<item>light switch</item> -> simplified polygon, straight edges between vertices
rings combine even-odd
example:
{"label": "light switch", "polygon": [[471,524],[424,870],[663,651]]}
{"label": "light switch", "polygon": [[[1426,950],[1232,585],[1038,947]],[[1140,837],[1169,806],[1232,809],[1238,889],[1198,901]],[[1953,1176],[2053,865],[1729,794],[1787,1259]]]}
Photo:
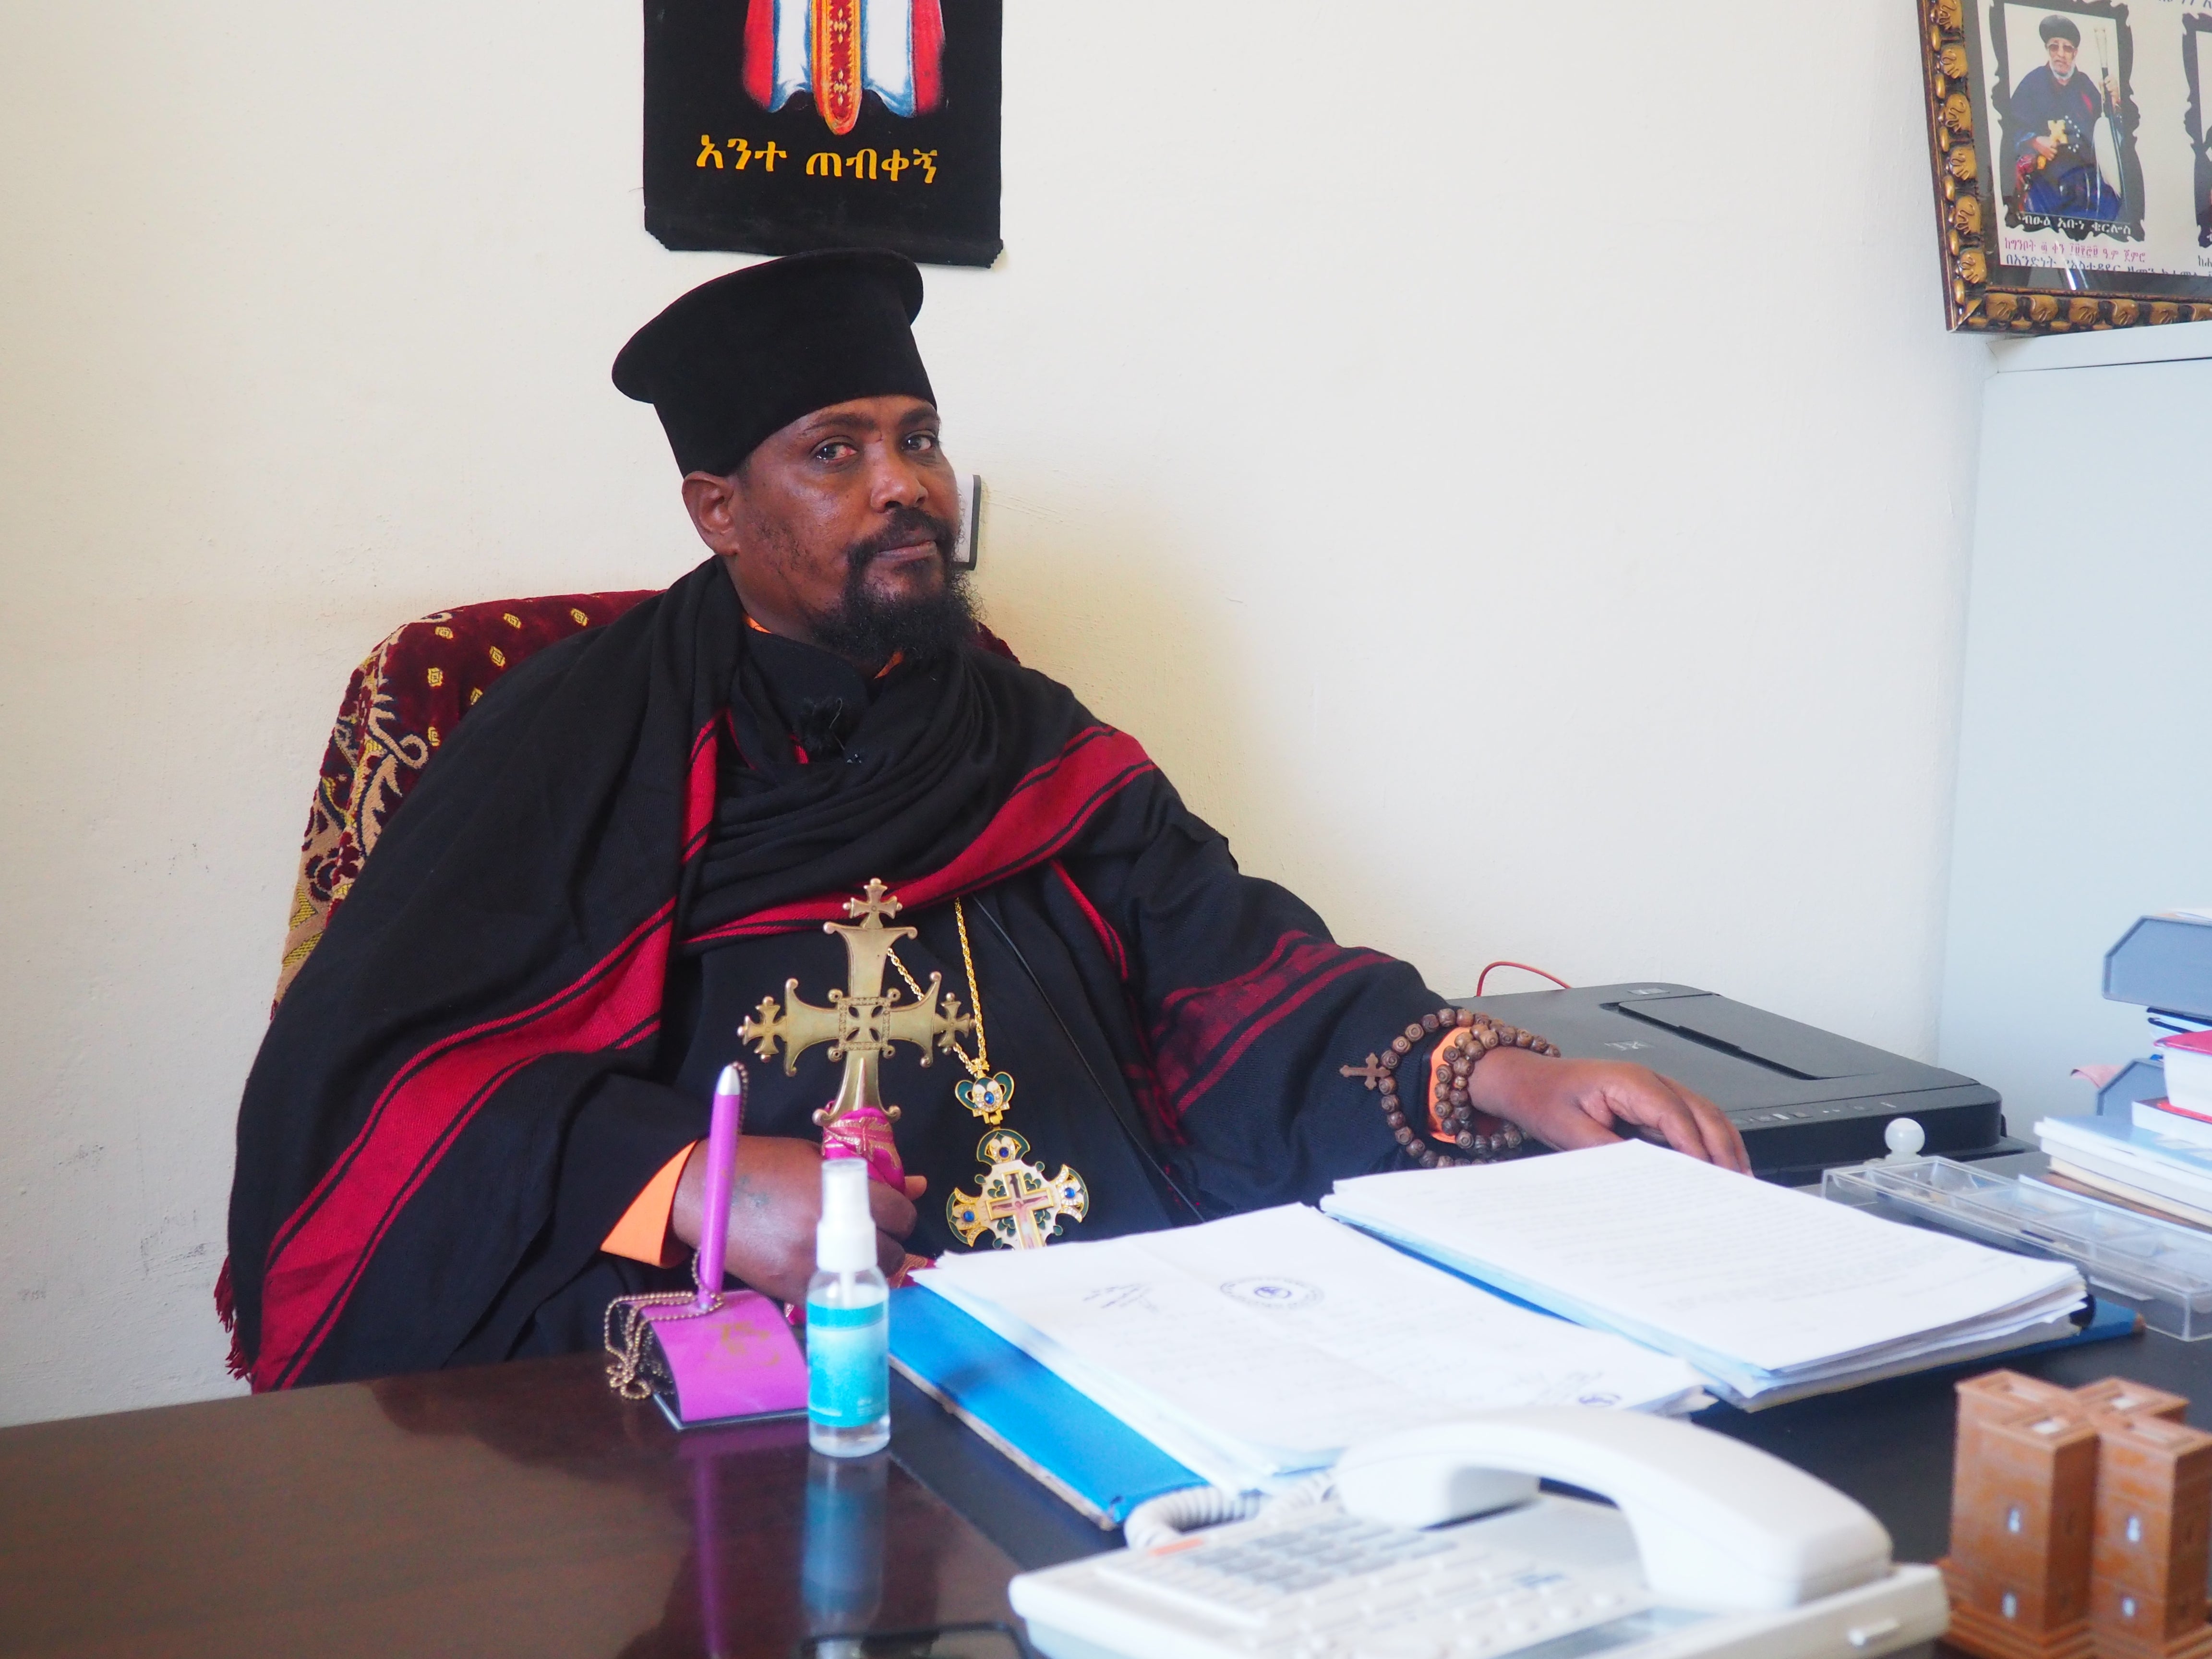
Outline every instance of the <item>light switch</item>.
{"label": "light switch", "polygon": [[983,482],[978,474],[956,474],[960,511],[958,532],[950,559],[952,567],[964,570],[972,570],[976,568],[980,539],[980,524],[984,493]]}

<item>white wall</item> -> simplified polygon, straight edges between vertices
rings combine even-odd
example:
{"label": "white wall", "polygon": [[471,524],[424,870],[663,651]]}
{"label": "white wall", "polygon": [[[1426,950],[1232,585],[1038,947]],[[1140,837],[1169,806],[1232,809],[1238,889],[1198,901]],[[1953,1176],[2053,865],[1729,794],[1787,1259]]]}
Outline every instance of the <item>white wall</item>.
{"label": "white wall", "polygon": [[2200,360],[2011,371],[1990,381],[1984,406],[1940,1059],[2000,1090],[2014,1134],[2046,1114],[2093,1111],[2093,1091],[2070,1069],[2148,1054],[2152,1036],[2141,1009],[2101,998],[2102,954],[2141,913],[2212,901],[2212,773],[2202,761],[2212,721],[2211,559],[2207,557],[2208,451],[2212,451],[2212,322],[2164,329],[2139,338],[2051,342],[2008,355],[2008,364],[2063,363],[2127,347],[2196,350]]}
{"label": "white wall", "polygon": [[[1245,861],[1308,895],[1342,935],[1410,956],[1455,990],[1491,956],[1532,959],[1583,983],[1664,973],[1916,1054],[1932,1048],[1978,346],[1941,331],[1910,10],[1892,7],[1537,7],[1447,0],[1346,9],[1319,0],[1078,6],[1016,0],[1006,37],[1005,261],[991,273],[933,271],[921,327],[957,459],[995,487],[982,580],[994,620],[1025,654],[1142,737]],[[221,1255],[234,1100],[261,1029],[311,778],[346,671],[391,624],[446,602],[670,580],[697,559],[653,419],[608,388],[612,352],[662,301],[735,261],[663,252],[638,228],[638,8],[482,0],[141,0],[112,7],[0,6],[0,538],[11,641],[0,671],[6,1088],[0,1098],[0,1420],[173,1401],[227,1388],[206,1291]]]}

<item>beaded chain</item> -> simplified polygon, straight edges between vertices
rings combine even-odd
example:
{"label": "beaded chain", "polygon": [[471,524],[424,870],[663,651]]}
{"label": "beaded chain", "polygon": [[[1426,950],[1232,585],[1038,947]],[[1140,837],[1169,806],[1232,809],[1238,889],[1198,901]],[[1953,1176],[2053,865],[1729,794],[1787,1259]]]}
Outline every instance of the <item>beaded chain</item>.
{"label": "beaded chain", "polygon": [[[1362,1079],[1369,1090],[1379,1091],[1385,1121],[1400,1146],[1425,1169],[1487,1162],[1518,1151],[1526,1142],[1521,1130],[1508,1123],[1497,1133],[1477,1133],[1468,1084],[1474,1066],[1488,1052],[1500,1047],[1517,1048],[1556,1059],[1559,1048],[1530,1031],[1501,1024],[1472,1011],[1447,1006],[1408,1024],[1379,1055],[1370,1052],[1364,1066],[1340,1066],[1340,1075]],[[1449,1058],[1437,1071],[1433,1100],[1429,1103],[1437,1136],[1449,1137],[1459,1156],[1421,1145],[1422,1135],[1408,1120],[1396,1071],[1419,1042],[1439,1032],[1446,1033],[1442,1048]]]}
{"label": "beaded chain", "polygon": [[[695,1251],[691,1267],[696,1291],[644,1294],[616,1298],[610,1303],[603,1320],[603,1349],[616,1362],[605,1368],[610,1388],[625,1400],[641,1401],[652,1395],[652,1383],[644,1374],[646,1361],[645,1345],[653,1322],[644,1316],[645,1308],[690,1304],[682,1311],[661,1315],[663,1322],[700,1317],[721,1310],[726,1300],[720,1289],[707,1297],[698,1254]],[[617,1333],[618,1324],[622,1330],[618,1343]]]}

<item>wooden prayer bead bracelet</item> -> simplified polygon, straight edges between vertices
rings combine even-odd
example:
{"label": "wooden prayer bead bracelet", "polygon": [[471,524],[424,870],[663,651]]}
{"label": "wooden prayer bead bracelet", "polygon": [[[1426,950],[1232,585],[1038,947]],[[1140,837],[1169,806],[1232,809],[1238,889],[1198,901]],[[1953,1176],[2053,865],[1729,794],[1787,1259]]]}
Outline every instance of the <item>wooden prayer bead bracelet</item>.
{"label": "wooden prayer bead bracelet", "polygon": [[[1475,1133],[1468,1084],[1474,1067],[1486,1053],[1499,1047],[1518,1048],[1553,1058],[1560,1056],[1558,1048],[1528,1030],[1499,1023],[1471,1011],[1448,1006],[1408,1024],[1380,1054],[1370,1054],[1364,1066],[1341,1066],[1340,1075],[1361,1078],[1369,1090],[1379,1091],[1386,1122],[1401,1148],[1426,1169],[1490,1161],[1519,1150],[1526,1138],[1510,1123],[1492,1135]],[[1450,1058],[1437,1077],[1433,1117],[1457,1148],[1459,1157],[1422,1145],[1423,1135],[1408,1121],[1395,1072],[1418,1043],[1444,1031],[1444,1047]]]}

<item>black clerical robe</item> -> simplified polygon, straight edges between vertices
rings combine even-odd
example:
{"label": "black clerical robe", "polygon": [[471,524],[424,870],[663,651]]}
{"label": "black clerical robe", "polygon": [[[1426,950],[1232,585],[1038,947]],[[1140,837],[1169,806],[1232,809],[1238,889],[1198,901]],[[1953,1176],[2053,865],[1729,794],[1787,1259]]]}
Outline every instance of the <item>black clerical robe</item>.
{"label": "black clerical robe", "polygon": [[[2098,166],[2094,141],[2096,122],[2109,116],[2103,91],[2087,73],[2077,70],[2062,84],[2045,65],[2038,65],[2023,76],[2013,92],[2007,114],[2015,173],[2021,184],[2024,209],[2034,213],[2099,220],[2117,219],[2121,209],[2120,193],[2105,179]],[[2042,157],[2033,147],[2039,139],[2052,142],[2057,147],[2050,157]]]}
{"label": "black clerical robe", "polygon": [[[1133,739],[1101,724],[1046,677],[975,649],[897,666],[872,683],[830,655],[750,630],[719,562],[711,560],[663,595],[523,665],[474,712],[422,779],[274,1019],[242,1102],[230,1242],[240,1352],[261,1388],[591,1346],[611,1297],[683,1284],[686,1276],[606,1255],[599,1243],[656,1170],[703,1131],[714,1077],[743,1052],[737,1025],[790,978],[816,1003],[846,981],[844,948],[821,928],[872,876],[903,898],[907,968],[969,999],[951,901],[964,902],[993,1066],[1017,1082],[1006,1120],[1048,1175],[1066,1163],[1085,1179],[1090,1208],[1060,1237],[1101,1237],[1303,1198],[1401,1158],[1374,1094],[1339,1073],[1440,1001],[1403,963],[1334,943],[1318,916],[1279,886],[1239,873],[1222,837],[1192,814]],[[983,1127],[953,1100],[958,1062],[901,1046],[881,1071],[907,1170],[929,1177],[914,1250],[958,1250],[945,1200],[976,1185]],[[813,1049],[793,1074],[753,1058],[747,1133],[819,1138],[810,1115],[836,1092],[837,1066]]]}

